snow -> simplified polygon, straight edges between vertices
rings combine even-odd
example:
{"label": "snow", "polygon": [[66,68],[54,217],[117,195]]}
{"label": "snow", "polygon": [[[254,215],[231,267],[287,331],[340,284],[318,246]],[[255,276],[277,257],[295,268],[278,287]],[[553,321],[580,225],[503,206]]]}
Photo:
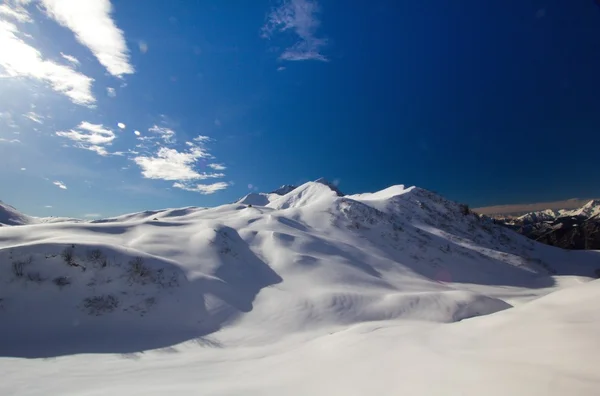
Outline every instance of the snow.
{"label": "snow", "polygon": [[89,222],[66,221],[2,227],[0,231],[0,325],[0,394],[39,395],[193,395],[307,395],[409,394],[414,395],[532,395],[595,395],[600,377],[595,367],[600,348],[597,342],[600,314],[595,303],[600,297],[600,283],[591,279],[600,262],[599,251],[566,251],[532,241],[505,228],[462,213],[459,205],[418,187],[394,186],[376,193],[341,196],[327,183],[316,181],[288,190],[262,205],[242,202],[211,208],[162,209]]}
{"label": "snow", "polygon": [[554,221],[557,217],[562,216],[561,212],[550,209],[546,209],[541,211],[531,212],[521,216],[516,219],[525,223],[535,223],[545,221]]}
{"label": "snow", "polygon": [[581,216],[587,218],[595,217],[596,216],[600,216],[600,200],[590,200],[587,204],[580,208],[571,211],[565,212],[565,215],[572,216]]}
{"label": "snow", "polygon": [[272,201],[279,198],[281,195],[274,193],[250,193],[236,202],[238,203],[247,205],[260,206],[266,206]]}
{"label": "snow", "polygon": [[519,220],[525,223],[535,223],[545,221],[551,221],[555,220],[559,217],[578,217],[591,218],[600,215],[600,200],[591,200],[579,208],[571,210],[564,210],[566,209],[556,210],[549,209],[528,213],[517,218]]}
{"label": "snow", "polygon": [[33,218],[29,216],[25,215],[21,213],[15,208],[1,201],[0,202],[0,226],[13,225],[19,225],[28,224],[33,222]]}

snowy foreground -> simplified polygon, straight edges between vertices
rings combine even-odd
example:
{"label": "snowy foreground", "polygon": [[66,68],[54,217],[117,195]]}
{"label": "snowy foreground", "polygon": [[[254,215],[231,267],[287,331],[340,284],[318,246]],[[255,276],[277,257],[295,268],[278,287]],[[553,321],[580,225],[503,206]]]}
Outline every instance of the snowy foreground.
{"label": "snowy foreground", "polygon": [[423,189],[394,186],[380,192],[341,197],[325,183],[311,182],[281,194],[252,194],[237,203],[210,209],[188,208],[145,212],[91,222],[70,220],[46,222],[18,214],[11,208],[10,218],[20,221],[0,228],[0,395],[514,395],[597,395],[600,388],[600,302],[600,282],[591,278],[600,265],[599,251],[566,251],[539,244],[467,212],[458,205]]}

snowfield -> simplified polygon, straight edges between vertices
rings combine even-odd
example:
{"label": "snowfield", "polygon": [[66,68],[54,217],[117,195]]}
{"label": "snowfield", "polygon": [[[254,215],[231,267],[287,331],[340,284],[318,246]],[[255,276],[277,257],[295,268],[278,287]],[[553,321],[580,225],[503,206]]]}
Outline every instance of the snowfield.
{"label": "snowfield", "polygon": [[375,193],[343,196],[323,179],[294,188],[289,186],[268,194],[250,194],[236,203],[213,208],[186,208],[151,211],[88,222],[67,219],[45,221],[20,214],[12,207],[1,205],[5,225],[0,230],[0,395],[7,395],[437,395],[597,395],[600,380],[596,364],[600,355],[600,282],[592,280],[600,264],[599,251],[568,251],[538,244],[429,191],[414,187],[394,186]]}

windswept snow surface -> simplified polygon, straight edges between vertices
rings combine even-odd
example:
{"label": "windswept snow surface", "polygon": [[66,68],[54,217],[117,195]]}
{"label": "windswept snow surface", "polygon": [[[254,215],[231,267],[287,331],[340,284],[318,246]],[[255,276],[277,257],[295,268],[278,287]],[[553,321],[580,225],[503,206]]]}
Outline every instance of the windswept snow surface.
{"label": "windswept snow surface", "polygon": [[320,180],[294,188],[262,205],[233,204],[212,208],[183,208],[133,214],[91,222],[64,222],[0,227],[0,394],[30,395],[235,395],[398,395],[509,395],[591,395],[597,392],[600,379],[594,364],[600,354],[598,341],[600,284],[590,278],[600,265],[600,251],[570,252],[542,245],[471,214],[462,215],[459,205],[417,187],[394,186],[376,193],[341,196]]}

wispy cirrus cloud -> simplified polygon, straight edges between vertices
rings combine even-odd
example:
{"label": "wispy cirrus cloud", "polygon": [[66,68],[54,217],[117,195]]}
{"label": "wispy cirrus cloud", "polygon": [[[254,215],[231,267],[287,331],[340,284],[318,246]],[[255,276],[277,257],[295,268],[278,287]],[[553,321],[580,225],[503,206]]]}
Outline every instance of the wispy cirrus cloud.
{"label": "wispy cirrus cloud", "polygon": [[156,135],[157,135],[166,142],[169,143],[173,143],[175,139],[175,132],[171,128],[158,126],[159,125],[155,125],[148,129],[149,133],[150,132]]}
{"label": "wispy cirrus cloud", "polygon": [[10,139],[0,138],[0,143],[20,143],[22,142],[18,139]]}
{"label": "wispy cirrus cloud", "polygon": [[23,117],[27,118],[30,120],[39,124],[41,124],[44,122],[42,121],[44,117],[32,111],[29,112],[24,114],[23,113]]}
{"label": "wispy cirrus cloud", "polygon": [[56,91],[69,97],[71,101],[77,104],[89,106],[96,102],[91,90],[93,79],[67,66],[45,59],[39,51],[24,41],[18,36],[19,30],[16,25],[5,20],[0,20],[0,68],[0,75],[17,78],[32,78],[46,82]]}
{"label": "wispy cirrus cloud", "polygon": [[226,169],[226,167],[224,165],[215,163],[212,163],[207,165],[214,170],[221,171]]}
{"label": "wispy cirrus cloud", "polygon": [[54,181],[53,184],[55,185],[61,189],[62,189],[66,190],[67,188],[67,187],[63,182],[59,181]]}
{"label": "wispy cirrus cloud", "polygon": [[211,184],[200,184],[190,185],[177,182],[172,186],[186,191],[197,192],[201,194],[206,195],[212,194],[220,190],[223,190],[230,186],[225,182],[219,182]]}
{"label": "wispy cirrus cloud", "polygon": [[8,3],[4,4],[0,4],[0,15],[7,17],[22,23],[27,22],[31,22],[32,20],[29,14],[21,5],[17,4],[10,5]]}
{"label": "wispy cirrus cloud", "polygon": [[321,23],[319,18],[320,8],[319,4],[315,1],[311,0],[283,0],[280,5],[272,9],[267,16],[267,23],[263,26],[261,37],[269,39],[280,33],[291,33],[295,38],[295,43],[285,49],[279,58],[288,61],[300,61],[307,60],[328,61],[327,57],[322,54],[322,50],[327,44],[327,40],[323,38],[318,38],[316,33]]}
{"label": "wispy cirrus cloud", "polygon": [[93,151],[102,156],[106,156],[110,154],[107,150],[105,146],[111,145],[116,136],[114,132],[110,129],[106,128],[101,124],[93,124],[85,121],[80,123],[77,127],[68,131],[62,131],[56,132],[56,135],[62,137],[69,139],[75,142],[75,147],[82,148],[88,150]]}
{"label": "wispy cirrus cloud", "polygon": [[134,69],[129,60],[129,53],[123,32],[116,25],[111,17],[112,6],[109,0],[39,0],[45,13],[56,22],[72,31],[78,41],[89,49],[110,74],[120,78],[124,75],[134,73]]}
{"label": "wispy cirrus cloud", "polygon": [[66,60],[74,65],[79,66],[80,64],[79,60],[75,57],[71,55],[65,54],[62,52],[59,54]]}

